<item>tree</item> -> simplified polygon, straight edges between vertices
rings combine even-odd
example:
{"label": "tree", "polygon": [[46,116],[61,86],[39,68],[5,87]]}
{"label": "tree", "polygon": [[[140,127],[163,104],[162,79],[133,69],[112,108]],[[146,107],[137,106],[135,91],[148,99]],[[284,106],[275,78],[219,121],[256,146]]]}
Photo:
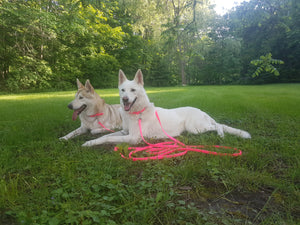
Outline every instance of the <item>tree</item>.
{"label": "tree", "polygon": [[53,22],[54,18],[53,15],[39,9],[42,6],[30,1],[25,3],[20,1],[3,1],[0,7],[0,16],[2,35],[1,47],[0,48],[2,58],[1,60],[2,64],[0,69],[2,76],[2,84],[6,82],[7,88],[14,89],[43,88],[51,87],[49,81],[50,81],[53,74],[50,66],[47,60],[50,52],[46,46],[51,43],[55,35]]}
{"label": "tree", "polygon": [[236,38],[229,32],[228,27],[225,20],[221,16],[217,16],[212,22],[210,29],[207,33],[207,36],[202,38],[202,48],[198,51],[202,53],[202,57],[198,57],[201,62],[197,62],[193,61],[193,64],[197,63],[197,70],[193,73],[198,74],[193,77],[197,78],[193,84],[224,84],[233,83],[237,81],[240,77],[241,65],[240,57],[241,53],[241,40]]}
{"label": "tree", "polygon": [[[117,72],[121,67],[127,74],[134,74],[138,68],[142,69],[147,83],[152,85],[223,84],[243,82],[250,83],[259,79],[263,82],[285,81],[283,82],[299,81],[300,64],[298,62],[300,55],[299,0],[275,0],[271,1],[251,0],[240,5],[222,17],[217,15],[208,1],[200,0],[123,0],[101,1],[77,0],[20,1],[16,0],[1,0],[0,5],[0,78],[1,90],[43,89],[48,88],[64,89],[72,87],[76,78],[89,78],[95,87],[114,87]],[[277,74],[271,57],[265,54],[271,51],[274,58],[279,58],[286,63],[280,65],[281,76],[265,76],[252,77],[253,67],[249,62],[262,56],[266,57],[253,62],[258,67],[257,74],[265,70]],[[258,63],[265,62],[265,66]]]}
{"label": "tree", "polygon": [[[90,79],[95,82],[100,80],[104,81],[96,83],[96,87],[112,86],[112,77],[114,73],[117,73],[119,65],[118,60],[112,55],[116,49],[120,49],[124,44],[123,42],[125,34],[120,26],[113,27],[108,24],[108,20],[100,10],[95,8],[91,5],[84,5],[78,0],[40,1],[10,1],[6,0],[0,3],[1,38],[0,45],[1,65],[0,69],[1,77],[1,83],[8,88],[12,90],[55,87],[60,88],[69,87],[71,83],[74,83],[75,78],[85,77]],[[95,65],[92,69],[90,65]]]}
{"label": "tree", "polygon": [[169,19],[167,25],[165,23],[166,31],[162,34],[166,36],[166,40],[165,44],[170,53],[174,56],[177,61],[179,71],[182,85],[186,85],[190,79],[187,79],[186,68],[188,66],[188,62],[192,60],[191,57],[197,57],[203,55],[198,50],[201,48],[203,35],[204,37],[207,32],[207,26],[212,18],[213,16],[212,11],[209,7],[205,1],[198,1],[194,0],[186,1],[177,1],[172,0],[170,8],[172,9],[172,13]]}
{"label": "tree", "polygon": [[[241,73],[250,80],[252,75],[252,69],[249,63],[253,58],[257,58],[261,55],[264,55],[268,52],[272,52],[275,58],[281,58],[285,63],[282,67],[282,75],[277,79],[283,81],[287,81],[292,79],[297,80],[297,73],[295,69],[298,64],[294,61],[299,57],[300,46],[298,41],[300,32],[298,23],[299,15],[299,9],[300,5],[299,1],[291,0],[278,0],[268,1],[252,0],[248,2],[245,2],[227,15],[225,16],[229,18],[229,25],[232,35],[242,40],[241,44],[241,53],[242,69]],[[268,82],[275,81],[274,77],[268,78]],[[298,72],[300,68],[298,67]]]}

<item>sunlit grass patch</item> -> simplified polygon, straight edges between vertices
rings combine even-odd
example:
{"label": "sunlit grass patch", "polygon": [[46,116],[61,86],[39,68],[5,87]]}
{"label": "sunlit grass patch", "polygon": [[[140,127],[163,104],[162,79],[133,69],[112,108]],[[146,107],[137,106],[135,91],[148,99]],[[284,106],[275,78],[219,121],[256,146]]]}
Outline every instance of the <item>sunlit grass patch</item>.
{"label": "sunlit grass patch", "polygon": [[[22,100],[39,99],[58,98],[72,98],[75,96],[76,90],[72,91],[58,92],[48,92],[28,94],[12,94],[0,95],[0,100]],[[117,90],[115,89],[110,89],[112,90],[106,89],[102,90],[96,90],[96,92],[100,95],[104,97],[118,97],[119,95]],[[100,94],[103,93],[105,94]]]}

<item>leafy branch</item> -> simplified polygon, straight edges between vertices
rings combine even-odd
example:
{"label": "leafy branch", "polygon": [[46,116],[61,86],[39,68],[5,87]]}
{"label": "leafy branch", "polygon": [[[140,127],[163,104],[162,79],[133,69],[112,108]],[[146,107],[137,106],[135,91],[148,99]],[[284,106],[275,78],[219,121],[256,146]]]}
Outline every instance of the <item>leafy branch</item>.
{"label": "leafy branch", "polygon": [[274,74],[275,76],[279,76],[280,74],[278,70],[272,65],[278,65],[283,64],[285,63],[281,60],[277,59],[273,59],[271,53],[268,53],[268,54],[260,56],[260,58],[258,59],[252,60],[250,63],[253,65],[257,66],[257,68],[253,74],[252,73],[252,77],[256,77],[260,75],[263,71]]}

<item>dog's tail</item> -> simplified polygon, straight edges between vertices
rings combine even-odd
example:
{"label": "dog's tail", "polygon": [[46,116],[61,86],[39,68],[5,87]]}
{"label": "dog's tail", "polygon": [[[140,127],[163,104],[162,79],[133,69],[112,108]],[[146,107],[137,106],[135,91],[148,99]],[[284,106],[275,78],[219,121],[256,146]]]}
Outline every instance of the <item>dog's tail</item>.
{"label": "dog's tail", "polygon": [[218,134],[222,137],[224,136],[224,132],[238,136],[243,138],[250,139],[251,137],[251,135],[247,132],[239,129],[233,128],[223,124],[217,124],[219,125],[217,130]]}

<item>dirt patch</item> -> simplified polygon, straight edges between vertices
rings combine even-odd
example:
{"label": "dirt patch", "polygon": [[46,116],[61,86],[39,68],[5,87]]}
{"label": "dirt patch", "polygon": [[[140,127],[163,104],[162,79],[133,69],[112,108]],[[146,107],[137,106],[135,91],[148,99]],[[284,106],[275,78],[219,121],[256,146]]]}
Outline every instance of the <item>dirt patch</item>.
{"label": "dirt patch", "polygon": [[209,210],[224,214],[230,215],[236,218],[240,218],[252,221],[253,222],[259,222],[269,213],[268,210],[272,200],[272,194],[273,190],[269,189],[265,189],[254,193],[244,193],[236,191],[225,194],[214,199],[210,199],[208,202]]}
{"label": "dirt patch", "polygon": [[248,221],[254,224],[258,224],[264,220],[267,216],[278,210],[278,208],[280,205],[273,196],[276,191],[271,188],[265,188],[255,192],[230,191],[223,193],[215,189],[210,192],[205,192],[208,190],[202,192],[197,191],[197,196],[192,188],[178,188],[185,192],[185,201],[189,202],[193,202],[196,207],[203,212],[206,212],[217,217],[227,216],[236,219],[240,219],[244,221]]}
{"label": "dirt patch", "polygon": [[10,215],[5,213],[4,211],[0,211],[0,224],[11,225],[16,225],[18,224],[14,217]]}

